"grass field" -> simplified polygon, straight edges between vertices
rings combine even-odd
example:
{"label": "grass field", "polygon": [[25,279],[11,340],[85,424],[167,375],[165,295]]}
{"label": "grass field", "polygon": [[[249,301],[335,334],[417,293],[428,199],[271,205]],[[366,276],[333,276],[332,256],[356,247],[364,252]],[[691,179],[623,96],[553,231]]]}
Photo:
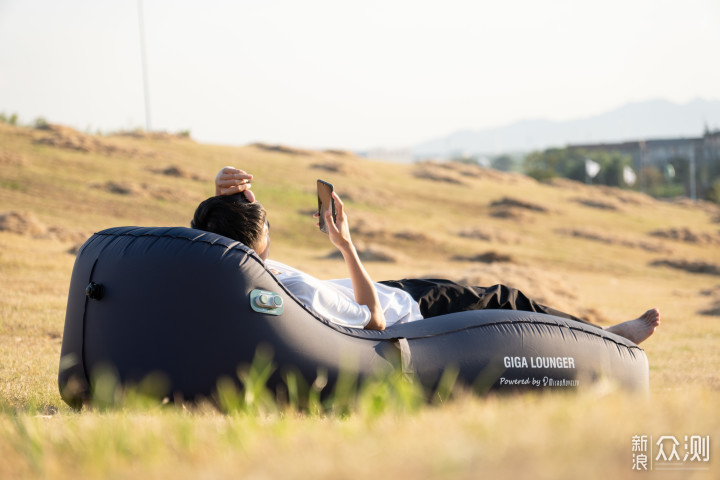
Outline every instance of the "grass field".
{"label": "grass field", "polygon": [[[0,478],[361,478],[366,476],[420,478],[720,478],[720,275],[720,230],[720,208],[705,203],[659,202],[641,194],[562,181],[543,185],[523,176],[458,165],[400,165],[375,162],[337,151],[311,152],[261,145],[238,147],[205,145],[166,135],[89,136],[63,127],[41,130],[0,125]],[[580,395],[530,395],[480,398],[460,391],[431,405],[397,402],[379,408],[372,398],[358,401],[349,414],[300,412],[287,408],[222,414],[208,404],[192,408],[129,403],[115,408],[72,411],[62,401],[57,390],[57,370],[74,249],[96,230],[123,225],[157,226],[187,225],[197,203],[213,193],[212,180],[219,167],[231,164],[254,173],[253,191],[269,211],[273,238],[271,256],[321,277],[346,277],[342,263],[326,257],[333,251],[325,236],[314,231],[315,178],[330,180],[347,204],[353,236],[361,251],[381,251],[389,261],[365,264],[374,280],[434,274],[476,284],[509,283],[545,303],[605,325],[632,318],[654,306],[661,310],[663,324],[643,346],[650,361],[651,388],[648,396],[632,396],[604,383]],[[638,435],[710,438],[709,461],[683,462],[681,471],[633,472],[632,437]],[[485,264],[472,258],[487,254],[506,261]]]}

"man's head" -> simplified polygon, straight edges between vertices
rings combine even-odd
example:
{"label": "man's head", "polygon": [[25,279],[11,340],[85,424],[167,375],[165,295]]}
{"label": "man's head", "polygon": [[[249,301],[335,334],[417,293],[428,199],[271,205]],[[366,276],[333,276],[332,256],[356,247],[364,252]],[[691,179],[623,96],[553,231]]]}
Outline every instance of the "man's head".
{"label": "man's head", "polygon": [[219,234],[243,243],[254,250],[264,260],[268,258],[270,241],[265,209],[259,202],[250,203],[242,193],[233,195],[222,195],[208,198],[198,206],[190,227]]}

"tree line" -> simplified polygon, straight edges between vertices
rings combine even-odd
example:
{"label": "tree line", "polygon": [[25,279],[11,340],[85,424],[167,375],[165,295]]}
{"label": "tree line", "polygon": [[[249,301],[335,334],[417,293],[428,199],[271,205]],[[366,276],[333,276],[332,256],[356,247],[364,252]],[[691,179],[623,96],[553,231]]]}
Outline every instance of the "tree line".
{"label": "tree line", "polygon": [[[663,166],[647,165],[639,171],[634,170],[633,159],[630,154],[609,150],[588,150],[572,147],[564,147],[532,152],[524,156],[506,154],[488,158],[484,157],[480,159],[469,156],[454,158],[455,162],[470,163],[503,171],[516,171],[532,177],[539,181],[546,181],[556,178],[565,178],[585,183],[637,190],[659,198],[668,198],[682,196],[690,196],[691,171],[688,159],[681,157],[671,158]],[[698,198],[720,203],[720,157],[712,161],[697,167],[695,174],[695,182]]]}

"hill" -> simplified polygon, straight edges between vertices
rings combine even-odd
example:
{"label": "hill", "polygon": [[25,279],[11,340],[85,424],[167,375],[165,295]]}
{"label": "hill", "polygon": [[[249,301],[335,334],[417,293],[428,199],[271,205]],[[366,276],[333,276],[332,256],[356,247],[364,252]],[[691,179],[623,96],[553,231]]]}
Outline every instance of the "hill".
{"label": "hill", "polygon": [[660,138],[700,137],[706,127],[720,128],[720,102],[697,99],[684,105],[677,104],[664,100],[654,100],[632,103],[599,115],[565,121],[554,121],[539,119],[530,119],[495,128],[476,130],[460,130],[439,138],[426,141],[414,146],[413,153],[416,158],[437,157],[447,157],[460,154],[492,154],[543,149],[550,147],[563,147],[569,144],[601,143]]}
{"label": "hill", "polygon": [[[331,458],[355,458],[354,441],[369,447],[371,436],[380,435],[397,446],[398,463],[386,460],[377,466],[393,473],[416,461],[423,469],[453,461],[457,449],[424,450],[418,439],[443,439],[448,428],[501,477],[513,478],[513,448],[499,451],[497,445],[520,445],[529,466],[549,465],[547,478],[559,478],[581,470],[565,465],[559,452],[573,451],[590,459],[585,472],[629,472],[630,436],[643,433],[670,434],[720,433],[720,419],[715,408],[720,388],[718,341],[720,337],[720,210],[714,205],[684,201],[661,202],[638,193],[565,181],[543,184],[527,177],[458,164],[389,164],[362,159],[343,151],[312,151],[262,144],[239,147],[204,145],[174,135],[90,136],[59,125],[40,130],[0,125],[0,412],[28,412],[29,417],[0,415],[0,452],[6,460],[0,468],[0,477],[30,476],[49,471],[85,478],[120,471],[130,476],[136,461],[153,466],[159,478],[167,470],[188,478],[209,468],[229,474],[233,469],[217,456],[227,455],[269,478],[291,459],[306,470],[314,465],[293,451],[309,434],[315,448],[333,452],[324,477],[335,478],[348,466]],[[56,377],[69,281],[77,245],[95,231],[119,225],[188,225],[196,204],[213,193],[212,178],[226,164],[254,173],[253,191],[267,208],[272,226],[272,257],[322,277],[346,277],[342,263],[332,258],[333,248],[314,227],[315,179],[331,181],[347,205],[353,237],[366,257],[368,271],[375,280],[416,276],[440,276],[475,284],[507,283],[550,305],[603,324],[633,318],[650,307],[659,307],[664,319],[660,331],[644,344],[650,361],[653,408],[620,396],[566,400],[554,397],[476,402],[470,398],[447,410],[422,412],[423,421],[387,418],[373,427],[360,420],[340,425],[293,418],[262,431],[263,421],[207,416],[187,417],[167,415],[106,417],[97,412],[75,417],[59,399]],[[564,432],[600,432],[615,443],[598,452],[591,444],[552,434],[556,419],[573,418]],[[216,428],[224,428],[245,442],[238,451],[218,444]],[[479,436],[466,429],[468,411],[483,417],[483,425],[498,427]],[[459,477],[471,478],[474,462],[460,462]],[[263,451],[279,462],[273,466],[248,455]],[[624,425],[609,424],[629,411],[633,412]],[[532,449],[519,431],[532,435],[538,442]],[[520,413],[533,410],[544,413],[532,421]],[[124,454],[101,445],[126,445]],[[137,426],[132,436],[124,430],[125,421]],[[146,451],[144,447],[161,438],[160,445]],[[87,441],[89,450],[71,446]],[[481,451],[497,453],[492,459]]]}

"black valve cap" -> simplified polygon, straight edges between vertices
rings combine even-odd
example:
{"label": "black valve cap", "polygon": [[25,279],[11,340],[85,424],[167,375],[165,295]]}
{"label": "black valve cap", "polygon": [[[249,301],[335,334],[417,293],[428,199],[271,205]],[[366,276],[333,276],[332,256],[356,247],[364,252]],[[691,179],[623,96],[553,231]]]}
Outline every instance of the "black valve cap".
{"label": "black valve cap", "polygon": [[104,291],[103,286],[94,282],[90,282],[85,290],[86,296],[92,299],[98,300],[102,299]]}

